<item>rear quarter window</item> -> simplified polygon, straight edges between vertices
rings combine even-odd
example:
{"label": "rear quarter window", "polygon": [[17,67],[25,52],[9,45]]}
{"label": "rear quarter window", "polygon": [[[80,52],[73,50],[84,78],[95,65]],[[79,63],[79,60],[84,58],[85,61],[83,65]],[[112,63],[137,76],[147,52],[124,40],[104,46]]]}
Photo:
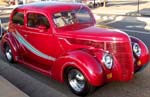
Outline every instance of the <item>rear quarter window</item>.
{"label": "rear quarter window", "polygon": [[13,14],[12,18],[12,22],[16,24],[23,25],[24,25],[24,14],[20,12],[17,12]]}

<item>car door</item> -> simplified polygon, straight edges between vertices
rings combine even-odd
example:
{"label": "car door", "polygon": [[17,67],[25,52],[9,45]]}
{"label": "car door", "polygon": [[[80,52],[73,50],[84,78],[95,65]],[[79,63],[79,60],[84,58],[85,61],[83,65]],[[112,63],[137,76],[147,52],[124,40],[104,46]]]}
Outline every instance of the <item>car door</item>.
{"label": "car door", "polygon": [[26,21],[27,22],[26,26],[26,30],[24,36],[24,44],[27,49],[27,52],[24,58],[31,66],[37,68],[35,69],[44,70],[45,73],[46,72],[50,70],[53,63],[57,58],[62,51],[62,49],[61,49],[58,41],[54,34],[52,32],[51,26],[46,15],[39,13],[30,12],[26,14],[28,15],[27,16]]}

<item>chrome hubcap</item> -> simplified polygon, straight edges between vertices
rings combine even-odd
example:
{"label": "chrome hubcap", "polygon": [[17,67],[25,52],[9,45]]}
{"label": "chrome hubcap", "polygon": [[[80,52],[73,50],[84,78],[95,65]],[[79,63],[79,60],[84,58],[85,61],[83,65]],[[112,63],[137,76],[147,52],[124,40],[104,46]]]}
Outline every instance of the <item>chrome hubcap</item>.
{"label": "chrome hubcap", "polygon": [[7,59],[10,60],[12,59],[12,52],[10,48],[6,49],[6,53],[5,51]]}
{"label": "chrome hubcap", "polygon": [[73,89],[78,92],[82,91],[84,89],[85,85],[85,79],[82,73],[76,69],[72,69],[68,74],[68,79],[69,83],[72,88]]}

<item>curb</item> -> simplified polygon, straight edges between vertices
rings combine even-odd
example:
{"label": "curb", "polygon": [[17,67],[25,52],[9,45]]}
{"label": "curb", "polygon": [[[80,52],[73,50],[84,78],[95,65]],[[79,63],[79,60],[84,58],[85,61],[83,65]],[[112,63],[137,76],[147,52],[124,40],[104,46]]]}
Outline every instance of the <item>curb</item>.
{"label": "curb", "polygon": [[11,97],[30,97],[23,92],[17,88],[8,81],[3,77],[0,75],[0,87],[1,85],[0,93],[0,97],[10,97],[11,94]]}

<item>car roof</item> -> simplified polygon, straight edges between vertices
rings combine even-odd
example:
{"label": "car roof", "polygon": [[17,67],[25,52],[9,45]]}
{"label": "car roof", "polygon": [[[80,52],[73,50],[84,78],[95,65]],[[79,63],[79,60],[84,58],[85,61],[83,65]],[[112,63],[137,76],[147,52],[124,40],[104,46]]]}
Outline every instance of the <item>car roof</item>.
{"label": "car roof", "polygon": [[17,9],[19,9],[29,11],[43,11],[54,12],[58,12],[64,10],[71,9],[80,8],[81,6],[85,6],[83,4],[79,3],[71,3],[59,2],[55,2],[49,1],[51,2],[39,2],[23,5],[22,5],[16,8]]}

